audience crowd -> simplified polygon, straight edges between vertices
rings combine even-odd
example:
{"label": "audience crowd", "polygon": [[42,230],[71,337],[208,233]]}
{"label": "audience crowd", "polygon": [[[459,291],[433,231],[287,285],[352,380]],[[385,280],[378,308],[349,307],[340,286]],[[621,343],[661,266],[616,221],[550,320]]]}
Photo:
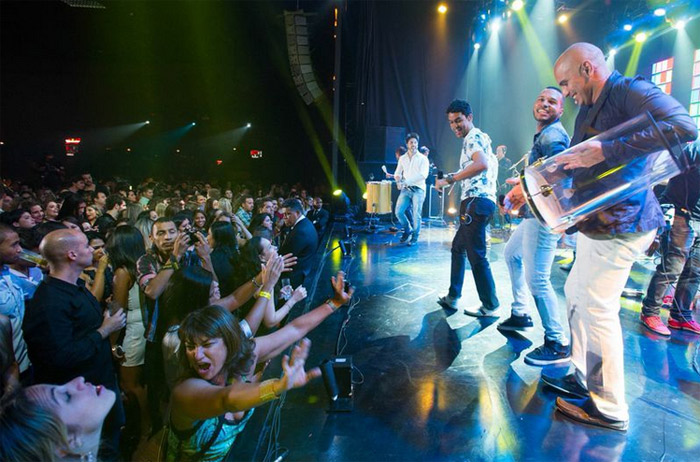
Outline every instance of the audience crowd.
{"label": "audience crowd", "polygon": [[[164,184],[149,178],[136,185],[122,180],[95,182],[89,172],[74,177],[61,186],[62,168],[49,164],[38,171],[36,184],[4,181],[0,196],[0,461],[69,459],[94,460],[133,460],[158,445],[163,460],[224,460],[237,435],[243,430],[254,408],[308,382],[320,372],[303,368],[311,343],[303,337],[352,297],[352,289],[346,289],[342,272],[332,279],[333,295],[321,305],[289,320],[291,309],[305,298],[318,245],[329,224],[329,215],[317,193],[314,197],[299,185],[272,185],[268,190],[191,182]],[[282,358],[282,378],[263,380],[264,365],[298,341],[290,356]]]}

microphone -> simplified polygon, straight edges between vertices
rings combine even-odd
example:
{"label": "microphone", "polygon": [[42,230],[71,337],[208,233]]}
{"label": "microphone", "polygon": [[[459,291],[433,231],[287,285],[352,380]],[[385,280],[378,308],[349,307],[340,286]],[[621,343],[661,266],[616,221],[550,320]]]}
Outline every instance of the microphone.
{"label": "microphone", "polygon": [[[437,175],[436,174],[437,179],[444,179],[444,172],[440,170],[438,170]],[[437,190],[438,197],[442,197],[442,188],[438,189]]]}

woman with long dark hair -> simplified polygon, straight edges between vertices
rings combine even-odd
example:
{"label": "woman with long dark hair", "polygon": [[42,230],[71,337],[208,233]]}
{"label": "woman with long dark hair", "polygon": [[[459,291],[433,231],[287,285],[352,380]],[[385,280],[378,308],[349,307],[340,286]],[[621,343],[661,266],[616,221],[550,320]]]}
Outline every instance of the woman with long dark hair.
{"label": "woman with long dark hair", "polygon": [[244,331],[235,317],[219,306],[209,306],[193,312],[184,319],[179,330],[179,337],[184,347],[180,349],[179,358],[184,372],[182,378],[172,391],[170,425],[168,430],[167,461],[184,460],[223,460],[250,418],[255,407],[278,398],[289,389],[302,387],[320,374],[318,367],[306,372],[304,366],[310,347],[310,341],[305,339],[293,349],[291,359],[285,355],[282,360],[283,375],[281,379],[273,379],[258,383],[259,378],[255,373],[255,367],[279,355],[288,347],[302,338],[338,308],[350,300],[353,289],[347,294],[344,290],[344,276],[342,272],[332,279],[334,296],[313,310],[295,319],[279,330],[269,335],[253,338]]}
{"label": "woman with long dark hair", "polygon": [[230,294],[238,287],[235,283],[234,278],[234,270],[239,253],[237,240],[235,231],[231,223],[223,222],[214,222],[209,229],[209,233],[207,238],[212,249],[211,258],[214,271],[219,281],[221,296],[224,297]]}
{"label": "woman with long dark hair", "polygon": [[[259,271],[260,267],[265,264],[270,260],[278,256],[277,249],[268,239],[261,237],[253,237],[241,249],[239,260],[238,264],[234,273],[236,281],[236,285],[240,285],[254,276],[255,271]],[[275,302],[276,298],[273,293],[265,313],[263,321],[265,327],[269,329],[279,324],[287,315],[296,303],[304,299],[307,294],[306,290],[302,285],[295,289],[289,288],[290,297],[279,310],[275,308]],[[245,316],[250,311],[252,304],[249,302],[240,307],[238,312],[239,316]]]}
{"label": "woman with long dark hair", "polygon": [[82,197],[76,194],[71,193],[66,196],[61,206],[57,219],[57,221],[62,221],[67,217],[73,217],[79,221],[79,223],[86,221],[85,215],[86,203]]}
{"label": "woman with long dark hair", "polygon": [[146,343],[144,335],[145,327],[143,320],[139,286],[136,282],[136,262],[146,252],[141,232],[133,226],[125,225],[114,228],[108,240],[106,246],[106,251],[114,271],[113,288],[113,302],[126,312],[127,322],[122,345],[124,362],[120,366],[120,386],[128,397],[137,401],[140,414],[141,435],[147,434],[150,425],[148,419],[146,390],[143,385],[143,370],[145,359],[145,349]]}

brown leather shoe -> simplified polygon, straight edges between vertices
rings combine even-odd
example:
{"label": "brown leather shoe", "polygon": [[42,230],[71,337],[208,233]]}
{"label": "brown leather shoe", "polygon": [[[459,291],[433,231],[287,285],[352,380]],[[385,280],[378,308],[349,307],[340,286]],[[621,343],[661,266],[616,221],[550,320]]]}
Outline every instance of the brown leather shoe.
{"label": "brown leather shoe", "polygon": [[556,409],[566,417],[575,421],[585,424],[624,432],[628,430],[629,421],[623,421],[613,420],[605,417],[596,409],[594,404],[590,399],[586,400],[582,406],[578,406],[571,402],[558,397],[556,400]]}

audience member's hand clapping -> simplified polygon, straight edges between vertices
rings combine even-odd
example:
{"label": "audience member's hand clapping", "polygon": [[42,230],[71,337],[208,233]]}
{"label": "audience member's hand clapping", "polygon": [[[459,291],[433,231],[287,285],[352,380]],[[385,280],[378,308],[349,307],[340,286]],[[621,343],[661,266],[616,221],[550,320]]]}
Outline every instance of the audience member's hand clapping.
{"label": "audience member's hand clapping", "polygon": [[292,303],[296,303],[306,298],[307,294],[307,290],[302,286],[298,286],[293,292],[291,296],[290,300]]}

